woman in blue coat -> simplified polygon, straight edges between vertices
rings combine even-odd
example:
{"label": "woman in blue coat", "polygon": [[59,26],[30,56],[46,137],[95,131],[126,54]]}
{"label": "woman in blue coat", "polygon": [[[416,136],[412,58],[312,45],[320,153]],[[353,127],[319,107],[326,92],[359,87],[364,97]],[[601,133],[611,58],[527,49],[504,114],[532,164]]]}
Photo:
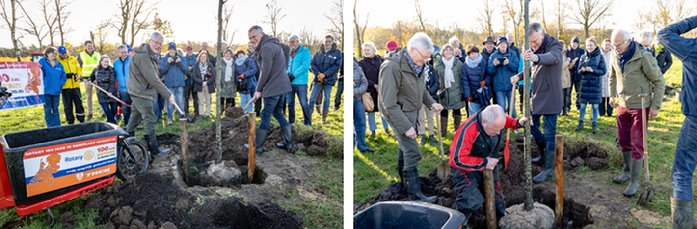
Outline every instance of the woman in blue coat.
{"label": "woman in blue coat", "polygon": [[[505,111],[508,112],[511,95],[512,85],[510,82],[510,78],[518,73],[519,61],[518,55],[514,51],[508,50],[508,42],[506,36],[500,36],[497,44],[498,50],[490,56],[488,63],[487,72],[491,78],[492,89],[496,95],[496,100],[497,104],[504,108]],[[510,108],[515,111],[514,107]]]}
{"label": "woman in blue coat", "polygon": [[44,114],[47,127],[55,127],[61,125],[60,117],[58,108],[60,101],[61,90],[66,81],[66,72],[62,65],[56,58],[56,49],[52,47],[48,47],[44,52],[44,58],[40,59],[39,63],[41,66],[44,90]]}
{"label": "woman in blue coat", "polygon": [[580,111],[579,123],[575,131],[581,131],[584,127],[584,119],[587,103],[592,105],[593,118],[592,123],[592,132],[595,134],[597,130],[597,126],[599,111],[599,105],[602,100],[602,90],[601,86],[602,82],[602,77],[607,71],[605,61],[600,51],[597,47],[597,41],[595,37],[591,37],[586,40],[586,53],[580,57],[577,70],[578,74],[582,77],[581,82],[581,91],[579,99],[581,109]]}
{"label": "woman in blue coat", "polygon": [[485,78],[486,65],[486,61],[484,61],[482,55],[480,55],[479,50],[476,46],[472,45],[466,50],[466,59],[461,71],[462,88],[463,92],[462,95],[464,99],[468,101],[468,106],[469,114],[472,115],[478,112],[483,107],[480,101],[480,97],[485,98],[490,98],[490,95],[481,95],[481,93],[477,90],[488,84]]}
{"label": "woman in blue coat", "polygon": [[[257,80],[255,76],[258,70],[256,62],[245,54],[245,52],[240,50],[236,53],[235,66],[235,80],[238,88],[237,89],[240,95],[241,101],[241,105],[244,109],[244,107],[252,97],[254,91],[255,91]],[[254,103],[245,110],[246,113],[252,112],[254,109]]]}

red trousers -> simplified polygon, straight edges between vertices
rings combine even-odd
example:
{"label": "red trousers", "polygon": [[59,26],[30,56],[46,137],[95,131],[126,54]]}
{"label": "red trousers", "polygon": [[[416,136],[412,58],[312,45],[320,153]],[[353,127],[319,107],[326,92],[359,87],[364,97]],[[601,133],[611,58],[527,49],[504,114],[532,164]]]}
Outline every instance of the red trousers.
{"label": "red trousers", "polygon": [[[641,109],[630,109],[619,107],[618,110],[617,122],[618,130],[618,142],[622,152],[632,152],[632,158],[635,160],[643,159],[644,149],[643,140],[642,123],[641,119],[642,115]],[[649,108],[645,108],[647,117],[649,114]]]}

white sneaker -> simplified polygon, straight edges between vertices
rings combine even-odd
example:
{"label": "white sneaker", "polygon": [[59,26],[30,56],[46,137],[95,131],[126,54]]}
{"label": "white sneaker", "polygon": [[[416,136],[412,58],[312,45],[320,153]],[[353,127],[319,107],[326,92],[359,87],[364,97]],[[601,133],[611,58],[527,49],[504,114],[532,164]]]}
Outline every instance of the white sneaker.
{"label": "white sneaker", "polygon": [[168,120],[167,123],[167,125],[172,125],[172,120]]}

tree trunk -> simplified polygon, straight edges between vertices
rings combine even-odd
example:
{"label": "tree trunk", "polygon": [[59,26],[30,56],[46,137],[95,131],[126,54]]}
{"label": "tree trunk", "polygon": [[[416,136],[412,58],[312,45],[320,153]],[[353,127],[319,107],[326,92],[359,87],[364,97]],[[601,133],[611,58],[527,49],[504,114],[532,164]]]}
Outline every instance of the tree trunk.
{"label": "tree trunk", "polygon": [[221,57],[222,39],[222,10],[226,0],[219,0],[218,13],[218,28],[217,41],[216,66],[216,119],[215,123],[216,127],[216,162],[220,162],[222,160],[221,127],[220,121],[222,113],[221,103],[219,94],[221,89],[221,76],[222,72],[221,65],[222,61]]}
{"label": "tree trunk", "polygon": [[[532,173],[530,141],[531,134],[530,129],[530,123],[526,121],[524,132],[524,152],[525,174],[525,189],[526,197],[524,203],[524,209],[529,211],[533,209]],[[530,105],[529,100],[530,102],[530,78],[531,70],[530,61],[524,61],[524,98],[523,100],[524,108],[523,112],[525,117],[531,120]],[[523,9],[524,13],[524,50],[530,50],[529,35],[529,28],[530,24],[529,17],[529,1],[525,0]]]}

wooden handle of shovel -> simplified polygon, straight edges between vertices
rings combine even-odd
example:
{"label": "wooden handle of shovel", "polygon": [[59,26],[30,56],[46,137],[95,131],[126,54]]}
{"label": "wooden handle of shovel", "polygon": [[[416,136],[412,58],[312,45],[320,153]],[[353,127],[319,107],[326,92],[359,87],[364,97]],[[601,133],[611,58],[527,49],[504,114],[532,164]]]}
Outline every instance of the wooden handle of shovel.
{"label": "wooden handle of shovel", "polygon": [[184,167],[184,178],[187,183],[189,182],[189,175],[190,177],[189,168],[188,146],[188,132],[186,128],[187,121],[185,119],[183,120],[179,120],[180,132],[181,151],[182,163]]}
{"label": "wooden handle of shovel", "polygon": [[253,180],[256,163],[255,158],[255,148],[256,150],[255,143],[256,128],[255,125],[256,114],[255,112],[251,112],[247,114],[249,124],[248,149],[248,183],[252,183]]}
{"label": "wooden handle of shovel", "polygon": [[555,219],[558,225],[563,225],[563,218],[564,200],[565,196],[564,191],[563,163],[563,143],[564,139],[563,135],[556,135],[555,143],[556,143],[555,149],[556,153],[556,162],[555,166],[556,174],[556,182],[557,190],[555,212]]}
{"label": "wooden handle of shovel", "polygon": [[493,170],[485,169],[483,172],[484,182],[485,200],[485,204],[486,220],[487,228],[492,229],[496,229],[497,227],[496,221],[497,221],[495,208],[494,185]]}

